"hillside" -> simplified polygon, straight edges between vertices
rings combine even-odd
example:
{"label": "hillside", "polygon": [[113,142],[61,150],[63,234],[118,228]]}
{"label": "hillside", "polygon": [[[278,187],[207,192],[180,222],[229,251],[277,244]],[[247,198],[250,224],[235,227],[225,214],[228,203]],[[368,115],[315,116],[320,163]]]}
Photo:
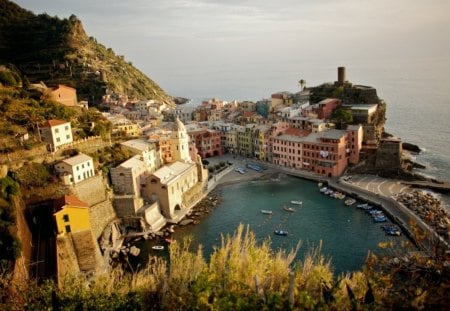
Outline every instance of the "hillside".
{"label": "hillside", "polygon": [[0,0],[0,63],[10,63],[15,65],[27,79],[31,83],[43,81],[48,85],[64,84],[76,88],[79,100],[94,101],[97,105],[104,93],[114,93],[126,95],[131,98],[142,99],[155,99],[168,104],[173,104],[172,98],[165,93],[157,84],[136,68],[122,56],[115,54],[111,48],[107,48],[86,34],[81,21],[75,15],[62,19],[44,14],[36,15],[7,0]]}

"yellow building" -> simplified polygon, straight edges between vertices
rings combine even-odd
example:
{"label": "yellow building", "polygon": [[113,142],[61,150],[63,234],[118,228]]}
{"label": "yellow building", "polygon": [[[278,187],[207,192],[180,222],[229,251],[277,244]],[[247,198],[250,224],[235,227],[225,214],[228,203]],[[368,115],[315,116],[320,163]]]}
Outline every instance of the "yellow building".
{"label": "yellow building", "polygon": [[66,195],[59,199],[55,201],[55,211],[54,215],[56,222],[58,235],[86,230],[91,230],[89,215],[89,208],[88,204],[84,202],[73,196]]}

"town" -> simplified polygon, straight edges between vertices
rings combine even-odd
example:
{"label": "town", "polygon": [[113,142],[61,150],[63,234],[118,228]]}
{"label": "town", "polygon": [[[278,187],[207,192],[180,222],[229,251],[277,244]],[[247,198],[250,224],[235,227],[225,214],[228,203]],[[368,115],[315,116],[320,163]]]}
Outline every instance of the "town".
{"label": "town", "polygon": [[[108,125],[100,134],[81,137],[69,119],[40,120],[35,132],[21,134],[18,138],[25,143],[36,135],[44,144],[44,148],[28,150],[33,153],[32,162],[41,162],[53,168],[56,179],[53,195],[29,198],[28,210],[35,223],[30,233],[25,220],[18,222],[19,232],[29,232],[28,239],[38,241],[33,248],[26,247],[24,262],[35,262],[33,274],[38,277],[53,275],[59,280],[69,273],[100,274],[108,269],[112,262],[126,255],[138,256],[140,250],[128,242],[134,239],[165,239],[169,242],[175,224],[189,224],[193,219],[186,219],[195,207],[215,186],[217,180],[234,169],[237,173],[245,174],[245,168],[233,166],[231,162],[209,165],[208,159],[227,155],[308,174],[316,180],[337,178],[349,170],[361,170],[365,172],[389,170],[406,172],[412,163],[403,157],[401,139],[383,135],[385,106],[372,87],[350,84],[345,78],[345,67],[339,67],[337,81],[314,88],[305,88],[305,80],[300,80],[300,91],[296,93],[282,92],[272,94],[271,98],[258,101],[228,102],[216,99],[205,100],[197,107],[184,104],[173,106],[153,100],[130,100],[125,96],[106,92],[99,107],[104,113],[90,107],[87,101],[78,101],[76,89],[62,85],[48,87],[43,83],[31,84],[29,88],[38,94],[47,95],[59,105],[84,112],[93,111],[97,116],[97,120],[87,122],[87,127],[94,128],[102,122]],[[23,153],[10,151],[7,155],[9,164],[3,164],[3,178],[9,169],[24,166]],[[315,93],[326,92],[327,88],[340,97],[328,97],[313,103]],[[261,166],[247,164],[250,169],[260,170]],[[109,157],[118,158],[113,161],[105,161]]]}

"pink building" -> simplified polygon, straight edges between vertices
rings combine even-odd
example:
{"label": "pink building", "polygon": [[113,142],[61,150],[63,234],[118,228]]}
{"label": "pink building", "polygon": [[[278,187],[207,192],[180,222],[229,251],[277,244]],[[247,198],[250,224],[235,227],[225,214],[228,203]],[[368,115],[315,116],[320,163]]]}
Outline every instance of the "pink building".
{"label": "pink building", "polygon": [[214,156],[218,156],[222,155],[221,132],[216,130],[202,129],[201,130],[189,131],[188,134],[190,137],[190,141],[194,142],[199,155],[203,158],[206,158]]}
{"label": "pink building", "polygon": [[288,133],[275,137],[272,144],[273,163],[282,166],[308,170],[318,174],[330,177],[335,176],[339,176],[344,173],[349,164],[356,164],[359,160],[359,152],[362,146],[362,126],[354,126],[346,130],[336,130],[334,129],[322,132],[314,133],[304,136],[304,131],[298,135],[293,135]]}
{"label": "pink building", "polygon": [[332,113],[335,109],[341,105],[341,101],[339,99],[331,98],[327,98],[314,105],[313,104],[312,111],[317,114],[317,118],[320,119],[329,119]]}

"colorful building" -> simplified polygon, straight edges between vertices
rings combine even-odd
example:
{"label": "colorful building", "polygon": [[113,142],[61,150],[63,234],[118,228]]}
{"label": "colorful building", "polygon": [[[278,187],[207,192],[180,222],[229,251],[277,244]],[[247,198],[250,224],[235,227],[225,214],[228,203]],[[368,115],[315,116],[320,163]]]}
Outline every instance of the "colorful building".
{"label": "colorful building", "polygon": [[196,129],[198,130],[189,131],[188,134],[192,142],[194,142],[198,153],[202,158],[206,158],[214,156],[218,156],[222,155],[221,133],[219,131],[207,129]]}
{"label": "colorful building", "polygon": [[62,177],[65,184],[69,185],[78,183],[95,175],[94,170],[94,165],[93,160],[90,156],[81,153],[77,155],[61,161],[55,165],[55,169],[58,174]]}
{"label": "colorful building", "polygon": [[58,234],[64,234],[86,230],[91,230],[90,220],[89,215],[89,208],[88,204],[80,200],[74,196],[66,195],[59,199],[54,202],[55,211],[54,214]]}
{"label": "colorful building", "polygon": [[65,121],[57,120],[51,119],[53,120],[48,120],[44,126],[40,128],[40,133],[42,138],[49,144],[49,148],[51,151],[55,151],[66,145],[73,143],[73,139],[71,127],[71,123]]}

